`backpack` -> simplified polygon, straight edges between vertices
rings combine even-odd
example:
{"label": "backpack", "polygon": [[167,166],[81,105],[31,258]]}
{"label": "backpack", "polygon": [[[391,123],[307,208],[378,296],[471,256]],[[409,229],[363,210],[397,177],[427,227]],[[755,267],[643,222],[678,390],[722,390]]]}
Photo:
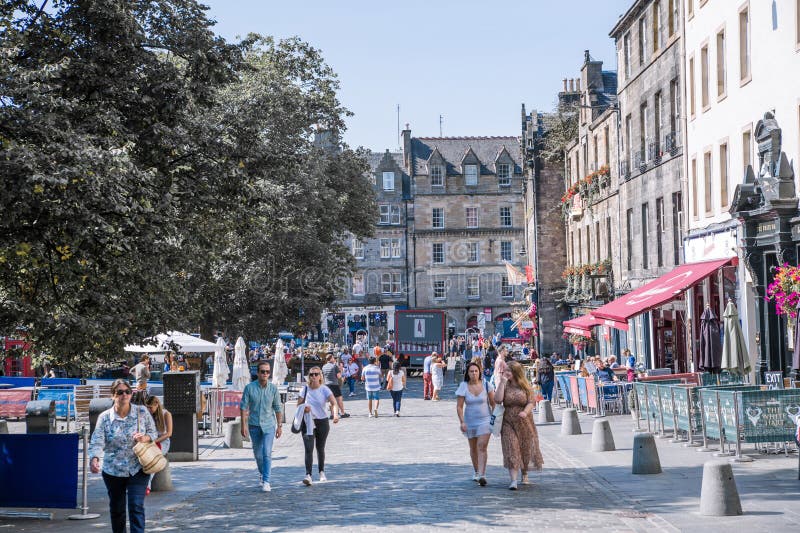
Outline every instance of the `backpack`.
{"label": "backpack", "polygon": [[538,379],[537,379],[539,383],[547,383],[551,381],[551,375],[554,370],[552,363],[547,359],[542,359],[539,366],[538,375]]}

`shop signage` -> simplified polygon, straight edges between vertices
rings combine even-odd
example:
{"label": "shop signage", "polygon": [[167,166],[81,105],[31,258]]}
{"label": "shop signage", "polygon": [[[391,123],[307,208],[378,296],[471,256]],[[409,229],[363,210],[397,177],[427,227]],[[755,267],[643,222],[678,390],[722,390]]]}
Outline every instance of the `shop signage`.
{"label": "shop signage", "polygon": [[758,224],[757,231],[757,238],[759,238],[773,235],[777,230],[777,222],[772,221],[770,222],[763,222]]}
{"label": "shop signage", "polygon": [[520,325],[522,329],[532,329],[533,327],[533,321],[528,320],[526,321],[522,321]]}
{"label": "shop signage", "polygon": [[766,371],[765,374],[765,384],[768,390],[775,390],[784,389],[783,373],[780,371]]}

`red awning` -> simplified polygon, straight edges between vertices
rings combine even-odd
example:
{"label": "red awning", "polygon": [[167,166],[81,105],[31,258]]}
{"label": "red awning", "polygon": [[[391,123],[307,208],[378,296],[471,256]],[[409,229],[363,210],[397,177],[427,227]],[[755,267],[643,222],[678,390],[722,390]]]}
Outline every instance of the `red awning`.
{"label": "red awning", "polygon": [[595,317],[621,322],[626,322],[632,317],[660,306],[678,297],[686,290],[727,264],[736,264],[737,257],[725,259],[680,265],[670,272],[607,304],[591,312]]}
{"label": "red awning", "polygon": [[601,318],[594,315],[594,313],[590,313],[562,323],[564,327],[564,331],[568,333],[581,334],[586,336],[590,336],[591,328],[599,325],[608,326],[627,331],[628,327],[627,322],[618,322],[613,320]]}

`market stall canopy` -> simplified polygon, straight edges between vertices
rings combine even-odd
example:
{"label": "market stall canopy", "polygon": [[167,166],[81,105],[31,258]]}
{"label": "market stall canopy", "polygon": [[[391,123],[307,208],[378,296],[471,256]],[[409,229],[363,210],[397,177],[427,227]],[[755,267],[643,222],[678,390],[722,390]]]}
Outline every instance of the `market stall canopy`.
{"label": "market stall canopy", "polygon": [[159,334],[154,337],[144,340],[142,345],[128,345],[123,349],[128,352],[149,353],[162,353],[170,350],[173,343],[180,352],[190,353],[199,352],[215,352],[216,348],[216,344],[185,333],[175,331],[171,331],[164,334]]}
{"label": "market stall canopy", "polygon": [[586,336],[591,336],[591,328],[597,326],[607,326],[626,331],[629,329],[627,322],[618,322],[613,320],[596,317],[592,312],[591,313],[569,320],[563,322],[564,332]]}
{"label": "market stall canopy", "polygon": [[596,317],[626,323],[630,318],[660,306],[678,297],[685,291],[720,268],[729,264],[736,265],[737,257],[680,265],[670,272],[591,312]]}

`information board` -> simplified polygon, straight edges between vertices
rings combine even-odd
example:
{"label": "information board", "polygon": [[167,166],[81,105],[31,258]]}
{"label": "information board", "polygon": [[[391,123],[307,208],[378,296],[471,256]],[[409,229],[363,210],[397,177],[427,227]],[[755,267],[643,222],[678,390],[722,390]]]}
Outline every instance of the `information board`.
{"label": "information board", "polygon": [[797,420],[800,415],[800,389],[787,389],[785,390],[745,391],[741,393],[741,407],[743,415],[740,420],[743,427],[744,442],[789,442],[793,440],[797,429]]}

